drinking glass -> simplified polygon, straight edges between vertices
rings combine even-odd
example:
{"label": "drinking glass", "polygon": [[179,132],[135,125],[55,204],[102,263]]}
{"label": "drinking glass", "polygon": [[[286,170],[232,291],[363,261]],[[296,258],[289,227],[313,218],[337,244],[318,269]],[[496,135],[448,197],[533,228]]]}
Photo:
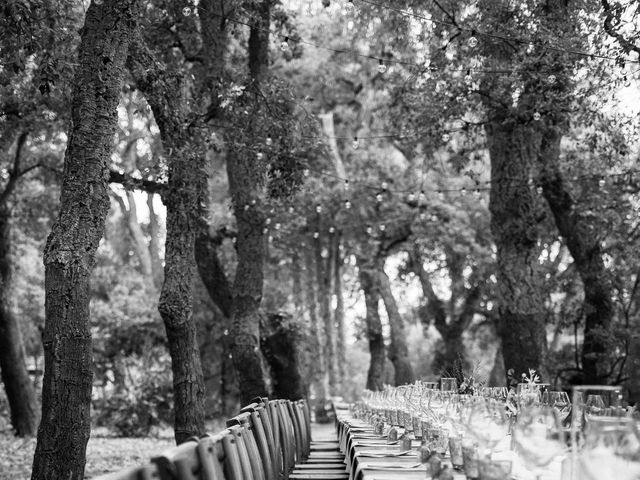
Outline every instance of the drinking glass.
{"label": "drinking glass", "polygon": [[508,433],[509,429],[509,418],[502,403],[491,399],[487,399],[483,401],[475,402],[469,413],[467,428],[479,446],[483,448],[485,454],[489,454],[493,451],[500,441],[504,439]]}
{"label": "drinking glass", "polygon": [[524,463],[534,474],[538,480],[541,478],[542,471],[556,456],[561,454],[565,448],[565,443],[563,439],[563,430],[555,408],[543,405],[536,405],[523,408],[519,413],[513,432],[513,442],[514,448]]}
{"label": "drinking glass", "polygon": [[569,397],[567,393],[563,391],[548,391],[543,394],[542,399],[542,403],[551,407],[555,408],[561,421],[563,424],[568,417],[571,411],[571,404]]}

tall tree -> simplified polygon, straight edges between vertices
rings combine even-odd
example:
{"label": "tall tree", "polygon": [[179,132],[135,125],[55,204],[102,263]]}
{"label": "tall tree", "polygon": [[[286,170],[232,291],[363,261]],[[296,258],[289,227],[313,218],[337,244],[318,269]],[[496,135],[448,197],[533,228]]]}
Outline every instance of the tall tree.
{"label": "tall tree", "polygon": [[379,304],[381,297],[379,281],[379,273],[376,265],[367,258],[363,257],[358,257],[358,271],[359,281],[364,294],[366,309],[366,335],[369,343],[370,361],[367,377],[366,388],[373,391],[383,390],[384,380],[385,354],[385,347],[384,340],[379,312]]}
{"label": "tall tree", "polygon": [[409,359],[404,320],[400,314],[396,301],[391,288],[391,284],[388,276],[384,270],[383,261],[378,267],[380,291],[389,320],[390,332],[390,344],[387,353],[389,359],[394,366],[395,373],[394,380],[396,385],[401,385],[413,383],[415,379],[412,366]]}
{"label": "tall tree", "polygon": [[60,211],[48,239],[44,253],[45,273],[45,325],[43,336],[45,359],[42,400],[42,418],[39,429],[32,473],[33,480],[83,479],[87,446],[90,432],[90,409],[92,382],[92,355],[89,322],[90,278],[98,245],[103,233],[109,206],[108,182],[109,174],[108,166],[113,148],[113,138],[117,124],[117,110],[129,47],[137,29],[138,1],[105,0],[102,4],[92,3],[87,10],[79,51],[79,65],[75,80],[71,106],[72,122],[65,159]]}
{"label": "tall tree", "polygon": [[[193,283],[196,270],[195,255],[195,241],[199,230],[205,202],[206,180],[204,143],[202,139],[202,128],[190,106],[193,84],[184,66],[163,61],[163,51],[153,51],[162,47],[153,40],[152,29],[145,37],[138,35],[128,65],[137,87],[146,97],[158,126],[167,158],[168,170],[168,184],[162,198],[167,208],[164,277],[158,308],[164,323],[172,362],[174,397],[174,432],[177,444],[188,438],[205,433],[204,416],[205,386],[193,312]],[[188,28],[189,19],[184,19],[178,5],[171,13],[182,30]]]}
{"label": "tall tree", "polygon": [[13,166],[7,183],[0,194],[0,367],[2,379],[9,404],[12,425],[17,436],[31,436],[35,435],[39,417],[34,386],[28,374],[25,358],[24,345],[19,323],[10,306],[11,264],[11,197],[20,176],[24,173],[22,164],[25,146],[28,136],[28,132],[24,132],[19,135],[16,143]]}
{"label": "tall tree", "polygon": [[[261,196],[259,167],[251,153],[231,147],[228,152],[227,161],[227,171],[238,233],[236,245],[238,262],[232,290],[233,303],[232,318],[232,354],[238,377],[242,402],[247,403],[254,397],[268,395],[268,389],[264,378],[263,363],[260,354],[260,307],[263,289],[265,246],[264,229],[264,215],[257,204]],[[257,97],[260,85],[267,75],[269,52],[269,37],[271,0],[264,0],[254,3],[255,17],[249,38],[249,66],[251,95]],[[255,126],[249,121],[247,127],[248,131]]]}

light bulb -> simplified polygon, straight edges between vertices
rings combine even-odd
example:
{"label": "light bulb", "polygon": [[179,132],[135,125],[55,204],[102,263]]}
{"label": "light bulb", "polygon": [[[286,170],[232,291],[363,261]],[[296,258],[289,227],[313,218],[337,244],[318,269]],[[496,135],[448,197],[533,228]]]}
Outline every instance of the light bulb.
{"label": "light bulb", "polygon": [[359,145],[359,141],[357,137],[354,137],[352,144],[352,148],[354,149],[358,149]]}
{"label": "light bulb", "polygon": [[538,186],[536,189],[536,191],[540,196],[543,192],[543,190],[542,186]]}
{"label": "light bulb", "polygon": [[316,205],[315,209],[316,213],[320,213],[322,212],[322,208],[320,204]]}
{"label": "light bulb", "polygon": [[345,180],[344,183],[344,188],[348,190],[350,186],[350,184],[349,180]]}
{"label": "light bulb", "polygon": [[468,40],[467,42],[469,47],[471,48],[475,48],[478,44],[478,40],[475,36],[471,36]]}
{"label": "light bulb", "polygon": [[466,76],[465,74],[464,80],[465,84],[469,85],[473,82],[473,78],[470,73],[470,70],[468,70]]}
{"label": "light bulb", "polygon": [[381,187],[383,190],[387,190],[388,188],[388,183],[386,182],[382,182]]}
{"label": "light bulb", "polygon": [[319,237],[319,232],[315,231],[313,234],[313,238],[316,239],[320,238]]}
{"label": "light bulb", "polygon": [[257,202],[257,201],[256,199],[252,199],[250,203],[255,206]]}
{"label": "light bulb", "polygon": [[256,155],[257,160],[261,161],[262,160],[264,156],[262,152],[257,152]]}
{"label": "light bulb", "polygon": [[449,134],[448,133],[444,133],[442,136],[442,141],[444,142],[448,142],[450,138]]}
{"label": "light bulb", "polygon": [[333,226],[329,228],[329,233],[333,234],[335,232],[335,228]]}
{"label": "light bulb", "polygon": [[289,39],[288,37],[284,37],[286,38],[281,42],[280,47],[281,51],[285,52],[289,50],[289,45],[288,41]]}
{"label": "light bulb", "polygon": [[273,240],[273,237],[274,236],[270,235],[268,237],[268,241],[270,244]]}
{"label": "light bulb", "polygon": [[306,177],[308,177],[310,172],[309,173],[309,169],[305,168],[303,171],[303,175]]}
{"label": "light bulb", "polygon": [[346,200],[344,203],[344,205],[346,209],[350,209],[352,204],[351,203],[349,200]]}
{"label": "light bulb", "polygon": [[[189,17],[190,16],[192,12],[191,8],[187,6],[183,8],[182,12],[185,17]],[[99,2],[102,3],[101,0],[97,0],[96,1],[97,4],[97,1],[101,1]]]}
{"label": "light bulb", "polygon": [[424,191],[421,191],[419,195],[419,201],[422,202],[426,201],[426,196]]}
{"label": "light bulb", "polygon": [[383,198],[382,194],[378,193],[376,196],[377,203],[378,202],[382,202]]}
{"label": "light bulb", "polygon": [[528,54],[532,54],[534,50],[534,45],[533,43],[529,43],[527,47],[526,52]]}
{"label": "light bulb", "polygon": [[355,10],[355,4],[354,6],[353,0],[347,0],[345,3],[344,7],[344,11],[345,15],[347,13],[353,12],[354,8]]}
{"label": "light bulb", "polygon": [[373,228],[369,226],[370,227],[367,227],[366,232],[369,236],[370,235],[373,233]]}
{"label": "light bulb", "polygon": [[381,224],[379,227],[380,231],[384,231],[383,232],[386,230],[386,226],[385,224]]}
{"label": "light bulb", "polygon": [[476,197],[480,198],[481,197],[481,193],[480,189],[475,189],[475,192],[474,192],[476,196]]}
{"label": "light bulb", "polygon": [[276,223],[274,226],[275,231],[276,230],[280,230],[281,226],[281,224],[280,223]]}
{"label": "light bulb", "polygon": [[604,178],[600,178],[598,182],[599,187],[601,187],[601,188],[605,186],[605,182],[606,183]]}
{"label": "light bulb", "polygon": [[541,115],[540,113],[536,111],[535,113],[534,111],[533,118],[535,121],[539,121],[541,119]]}
{"label": "light bulb", "polygon": [[547,77],[548,84],[554,84],[556,82],[557,78],[555,75],[552,74]]}
{"label": "light bulb", "polygon": [[271,137],[267,137],[265,141],[265,143],[267,146],[271,146],[273,143],[273,141]]}
{"label": "light bulb", "polygon": [[267,234],[268,232],[268,228],[264,227],[266,228],[263,228],[262,232],[264,233],[262,234]]}
{"label": "light bulb", "polygon": [[420,219],[424,221],[425,219],[426,221],[426,213],[422,212],[421,214],[420,212]]}
{"label": "light bulb", "polygon": [[288,212],[291,214],[295,213],[294,212],[294,208],[295,207],[291,206],[288,208]]}
{"label": "light bulb", "polygon": [[466,194],[467,193],[467,189],[464,187],[460,190],[462,194]]}
{"label": "light bulb", "polygon": [[272,221],[271,218],[266,218],[265,220],[265,224],[268,225],[270,225],[271,221]]}
{"label": "light bulb", "polygon": [[415,195],[414,193],[410,193],[407,198],[408,201],[410,202],[414,202],[415,200]]}
{"label": "light bulb", "polygon": [[384,74],[387,70],[387,66],[384,64],[382,60],[379,60],[379,63],[377,69],[380,74]]}
{"label": "light bulb", "polygon": [[245,206],[244,204],[244,210],[247,211],[248,211],[250,207],[247,203]]}

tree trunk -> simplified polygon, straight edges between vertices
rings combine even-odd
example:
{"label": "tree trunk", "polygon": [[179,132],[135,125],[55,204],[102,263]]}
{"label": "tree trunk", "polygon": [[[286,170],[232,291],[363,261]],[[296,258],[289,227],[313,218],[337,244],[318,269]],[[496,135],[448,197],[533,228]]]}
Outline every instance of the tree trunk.
{"label": "tree trunk", "polygon": [[205,433],[204,416],[205,386],[193,312],[193,292],[195,269],[195,239],[199,230],[206,190],[205,155],[202,146],[205,142],[200,138],[198,126],[193,126],[190,116],[188,92],[190,77],[183,72],[165,68],[142,39],[138,38],[134,45],[135,49],[129,59],[129,68],[138,88],[143,92],[153,112],[166,151],[168,167],[168,186],[162,198],[167,208],[165,252],[164,280],[161,290],[158,309],[164,322],[172,364],[175,415],[174,432],[177,444],[194,435]]}
{"label": "tree trunk", "polygon": [[195,243],[195,254],[198,270],[204,284],[211,299],[221,311],[225,317],[230,318],[232,310],[232,291],[227,276],[221,263],[218,257],[216,241],[210,236],[206,225],[201,225],[201,227]]}
{"label": "tree trunk", "polygon": [[392,292],[389,279],[382,265],[379,265],[379,271],[380,293],[386,309],[389,320],[390,330],[390,345],[387,354],[389,360],[393,363],[395,371],[395,386],[413,383],[415,378],[408,354],[404,321],[401,316],[395,299]]}
{"label": "tree trunk", "polygon": [[546,349],[546,337],[540,275],[536,268],[539,254],[537,246],[538,236],[536,214],[535,190],[522,187],[528,184],[534,147],[535,135],[532,131],[494,110],[490,116],[496,119],[485,126],[487,135],[491,164],[491,189],[490,198],[491,228],[497,250],[497,270],[500,323],[498,331],[501,338],[505,368],[516,380],[530,369],[535,369],[544,379],[545,373],[544,361]]}
{"label": "tree trunk", "polygon": [[341,242],[340,237],[336,234],[335,243],[336,241],[336,253],[334,257],[335,266],[334,271],[335,278],[334,281],[334,294],[336,298],[336,305],[334,313],[337,333],[336,338],[337,342],[338,381],[340,385],[343,385],[346,377],[346,343],[345,332],[344,309],[344,298],[342,286],[342,270],[343,260],[340,251],[340,246]]}
{"label": "tree trunk", "polygon": [[324,413],[324,404],[327,397],[328,388],[326,370],[326,361],[324,355],[324,351],[321,346],[322,342],[321,326],[318,315],[318,304],[316,284],[316,267],[313,254],[309,247],[304,247],[306,276],[304,274],[306,296],[310,322],[309,337],[310,348],[312,361],[310,367],[315,393],[318,403],[316,407],[317,412],[319,405]]}
{"label": "tree trunk", "polygon": [[366,388],[372,391],[378,391],[383,389],[384,381],[385,353],[385,348],[381,322],[379,314],[380,287],[379,282],[379,275],[374,265],[367,264],[365,260],[358,258],[359,280],[364,294],[366,307],[366,327],[367,337],[369,341],[370,359],[370,364],[367,376],[367,381]]}
{"label": "tree trunk", "polygon": [[151,193],[147,193],[147,204],[149,212],[149,234],[150,238],[149,245],[149,253],[151,260],[151,266],[154,285],[159,289],[163,282],[163,267],[160,252],[160,245],[159,241],[160,235],[160,227],[157,214],[155,210],[154,203],[155,194]]}
{"label": "tree trunk", "polygon": [[90,276],[94,266],[96,250],[103,233],[109,206],[108,182],[110,157],[113,150],[113,138],[117,124],[117,109],[130,41],[135,32],[138,12],[137,3],[107,0],[101,5],[92,2],[87,11],[79,51],[79,66],[75,80],[71,106],[72,122],[66,154],[59,215],[48,238],[44,253],[45,275],[45,311],[46,317],[43,339],[45,366],[42,397],[42,414],[32,472],[32,480],[74,480],[83,478],[86,458],[86,447],[90,432],[90,406],[93,375],[91,336],[89,320]]}
{"label": "tree trunk", "polygon": [[[322,253],[323,248],[322,241],[322,235],[313,240],[316,268],[316,278],[318,294],[319,316],[324,327],[323,344],[322,342],[323,355],[325,362],[325,372],[328,377],[329,395],[335,394],[335,384],[336,378],[335,367],[336,363],[335,354],[335,330],[333,322],[333,315],[331,309],[331,298],[332,292],[331,285],[332,275],[327,267],[330,263],[329,261],[325,263]],[[329,258],[332,252],[328,252]]]}
{"label": "tree trunk", "polygon": [[561,135],[556,128],[548,128],[545,132],[538,157],[541,168],[541,180],[544,196],[554,216],[556,225],[572,256],[583,284],[584,292],[583,308],[585,315],[584,341],[582,355],[583,384],[606,384],[609,367],[606,337],[614,316],[610,275],[604,266],[602,249],[598,234],[589,220],[580,215],[571,196],[567,190],[558,165],[559,160]]}
{"label": "tree trunk", "polygon": [[11,423],[17,436],[22,437],[29,437],[35,435],[39,418],[34,385],[28,374],[23,341],[18,322],[10,307],[9,298],[9,287],[11,283],[11,264],[10,249],[11,235],[10,212],[6,204],[0,206],[0,369],[5,390],[10,409]]}
{"label": "tree trunk", "polygon": [[261,349],[270,367],[273,384],[273,397],[294,400],[299,400],[305,397],[306,389],[301,373],[300,350],[300,336],[296,329],[296,324],[285,318],[278,315],[268,315],[262,325]]}

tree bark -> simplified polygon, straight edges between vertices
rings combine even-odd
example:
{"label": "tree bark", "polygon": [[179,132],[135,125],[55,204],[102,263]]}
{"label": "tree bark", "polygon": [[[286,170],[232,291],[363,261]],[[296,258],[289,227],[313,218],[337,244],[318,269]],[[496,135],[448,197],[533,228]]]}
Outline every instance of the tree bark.
{"label": "tree bark", "polygon": [[5,390],[10,409],[11,423],[16,435],[20,437],[29,437],[36,434],[39,417],[34,385],[27,371],[23,339],[17,319],[11,310],[9,300],[9,287],[11,283],[11,235],[10,212],[7,205],[0,205],[0,369]]}
{"label": "tree bark", "polygon": [[143,92],[154,114],[167,156],[168,170],[168,186],[162,198],[167,208],[164,279],[161,290],[158,309],[164,322],[172,364],[175,415],[174,430],[176,442],[180,443],[194,435],[198,436],[205,433],[204,416],[205,387],[195,323],[193,317],[193,286],[195,270],[195,240],[201,218],[206,189],[205,157],[198,127],[191,117],[186,96],[189,79],[185,72],[175,71],[162,63],[145,44],[143,38],[138,38],[134,46],[135,50],[129,59],[129,68],[139,89]]}
{"label": "tree bark", "polygon": [[390,344],[387,353],[389,360],[393,363],[395,371],[395,386],[413,383],[415,380],[413,369],[409,359],[404,322],[398,309],[397,304],[392,292],[390,282],[381,262],[378,268],[379,272],[380,292],[382,298],[388,315],[390,328]]}
{"label": "tree bark", "polygon": [[521,187],[528,184],[535,147],[535,132],[498,111],[491,111],[493,120],[485,126],[488,142],[491,164],[491,190],[490,197],[491,229],[497,249],[497,268],[500,324],[498,330],[501,339],[505,368],[516,380],[530,369],[535,369],[544,379],[545,371],[544,361],[546,350],[546,337],[540,274],[537,269],[538,251],[537,245],[538,237],[536,211],[535,190]]}
{"label": "tree bark", "polygon": [[202,225],[195,243],[195,255],[199,273],[210,297],[226,318],[231,318],[233,298],[232,297],[232,290],[223,266],[218,257],[217,249],[218,245],[215,239],[210,236],[206,225]]}
{"label": "tree bark", "polygon": [[370,363],[367,378],[366,388],[372,391],[378,391],[383,389],[384,381],[385,353],[385,348],[381,322],[378,309],[381,295],[380,292],[379,275],[376,269],[375,265],[370,264],[364,259],[358,257],[359,280],[364,294],[366,307],[366,330],[369,343],[370,357]]}
{"label": "tree bark", "polygon": [[334,271],[335,278],[334,281],[334,294],[336,298],[336,305],[334,313],[335,319],[335,325],[337,332],[336,338],[337,348],[338,376],[338,383],[343,386],[346,376],[346,344],[345,331],[344,308],[344,297],[342,285],[342,271],[343,259],[340,253],[340,249],[341,241],[340,237],[337,233],[335,238],[336,246],[336,253],[333,259],[335,264]]}
{"label": "tree bark", "polygon": [[[238,262],[233,286],[232,335],[232,354],[238,376],[241,398],[244,404],[257,396],[266,396],[268,393],[260,350],[260,307],[263,290],[265,247],[265,241],[263,231],[265,220],[258,204],[261,194],[261,189],[258,183],[258,173],[255,158],[248,152],[230,148],[227,157],[227,172],[238,232],[236,244]],[[257,18],[250,30],[249,43],[249,69],[253,85],[257,87],[266,74],[268,66],[268,50],[271,0],[263,0],[254,6]]]}
{"label": "tree bark", "polygon": [[328,252],[327,262],[325,262],[322,253],[323,249],[322,240],[322,236],[312,240],[315,259],[315,267],[318,296],[318,304],[319,308],[318,313],[323,326],[323,341],[322,345],[325,364],[325,373],[328,377],[329,390],[327,393],[331,396],[335,391],[336,374],[335,364],[335,328],[333,322],[333,315],[331,309],[331,300],[332,290],[331,285],[333,278],[329,267],[331,252]]}
{"label": "tree bark", "polygon": [[89,321],[90,275],[94,266],[96,250],[103,233],[109,206],[108,181],[110,156],[113,150],[113,137],[117,124],[117,109],[129,46],[137,26],[138,5],[136,1],[126,2],[107,0],[101,5],[92,2],[87,11],[79,51],[79,66],[75,80],[71,107],[72,121],[66,153],[59,215],[48,238],[44,253],[45,275],[45,326],[43,334],[45,357],[42,412],[32,472],[32,480],[74,480],[83,478],[86,458],[86,447],[90,432],[90,409],[92,382],[92,366],[91,335]]}
{"label": "tree bark", "polygon": [[592,224],[581,215],[567,189],[558,165],[560,158],[560,143],[562,135],[556,128],[546,128],[538,155],[541,172],[540,178],[544,196],[554,217],[556,225],[572,256],[583,284],[584,294],[583,308],[585,315],[584,339],[581,358],[583,374],[582,383],[587,384],[606,384],[609,367],[606,337],[614,317],[614,305],[612,299],[612,288],[609,273],[604,266],[602,246]]}

